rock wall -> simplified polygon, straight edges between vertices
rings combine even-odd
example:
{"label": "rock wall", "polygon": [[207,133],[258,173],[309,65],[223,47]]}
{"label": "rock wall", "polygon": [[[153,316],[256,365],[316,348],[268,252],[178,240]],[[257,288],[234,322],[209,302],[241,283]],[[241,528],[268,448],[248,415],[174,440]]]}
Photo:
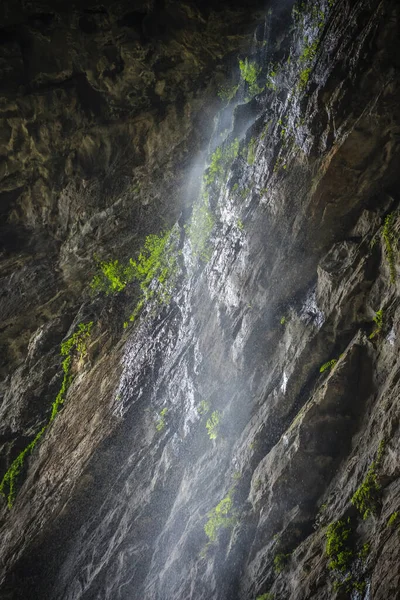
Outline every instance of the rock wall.
{"label": "rock wall", "polygon": [[[2,327],[4,391],[1,407],[2,473],[45,424],[62,381],[58,345],[82,323],[94,321],[86,353],[71,363],[73,377],[62,408],[26,460],[12,508],[2,507],[2,598],[197,600],[297,600],[342,598],[383,600],[399,598],[399,347],[398,254],[399,8],[394,0],[335,1],[274,4],[265,15],[257,4],[223,3],[216,12],[210,3],[147,3],[131,13],[123,2],[30,14],[12,9],[4,14],[4,97],[5,166],[1,203],[4,207]],[[133,257],[146,235],[175,224],[178,233],[180,276],[168,305],[155,310],[151,301],[135,324],[122,328],[139,292],[133,284],[117,295],[90,294],[88,284],[95,271],[94,253],[102,260]],[[199,206],[197,174],[207,144],[214,149],[221,139],[224,154],[238,139],[238,147],[227,169],[209,178],[206,213],[212,215],[212,228],[206,232],[207,257],[197,260],[190,248],[190,225]],[[235,98],[216,101],[217,86],[236,86],[238,52],[257,68],[257,88],[241,83]]]}

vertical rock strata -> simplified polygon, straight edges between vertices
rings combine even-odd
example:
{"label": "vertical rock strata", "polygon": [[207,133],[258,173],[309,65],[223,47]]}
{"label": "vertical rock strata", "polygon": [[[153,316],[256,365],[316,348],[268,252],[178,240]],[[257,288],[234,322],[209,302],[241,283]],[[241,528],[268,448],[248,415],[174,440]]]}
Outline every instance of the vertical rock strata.
{"label": "vertical rock strata", "polygon": [[[26,6],[3,7],[0,53],[1,99],[1,316],[1,477],[44,426],[45,432],[22,464],[13,498],[1,504],[1,598],[40,600],[257,600],[399,599],[400,530],[399,435],[399,230],[400,89],[399,6],[395,0],[323,0],[288,4],[241,3],[159,2],[84,4],[78,8],[62,4],[31,13]],[[147,236],[175,225],[180,271],[171,298],[156,309],[151,301],[132,325],[127,320],[138,300],[138,288],[130,284],[119,294],[89,293],[96,262],[134,258]],[[226,169],[218,172],[216,154],[207,164],[209,230],[197,232],[197,244],[204,237],[200,260],[189,259],[190,224],[199,202],[195,173],[201,171],[207,144],[212,153],[223,139],[220,162],[231,152]],[[90,336],[70,347],[68,366],[61,370],[60,344],[92,321]],[[255,69],[255,81],[239,81],[237,57]],[[64,402],[54,419],[51,406],[65,380]]]}

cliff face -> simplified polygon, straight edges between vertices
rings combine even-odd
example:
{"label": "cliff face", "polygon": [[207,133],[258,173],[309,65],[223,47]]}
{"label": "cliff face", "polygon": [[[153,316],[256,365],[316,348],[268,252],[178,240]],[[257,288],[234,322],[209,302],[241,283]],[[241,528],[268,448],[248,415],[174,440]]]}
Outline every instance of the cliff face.
{"label": "cliff face", "polygon": [[[398,298],[399,80],[399,7],[394,0],[337,1],[272,4],[264,14],[264,3],[134,3],[115,2],[49,6],[34,12],[18,4],[3,8],[1,126],[2,330],[1,476],[6,500],[1,508],[1,598],[215,600],[399,599],[399,302]],[[150,235],[174,227],[165,250],[174,266],[167,293],[156,296],[166,277],[159,275],[137,320],[129,322],[141,290],[131,281],[118,293],[89,292],[97,262],[127,264]],[[200,190],[207,145],[213,153]],[[23,452],[16,477],[9,475]],[[240,79],[236,56],[242,57]]]}

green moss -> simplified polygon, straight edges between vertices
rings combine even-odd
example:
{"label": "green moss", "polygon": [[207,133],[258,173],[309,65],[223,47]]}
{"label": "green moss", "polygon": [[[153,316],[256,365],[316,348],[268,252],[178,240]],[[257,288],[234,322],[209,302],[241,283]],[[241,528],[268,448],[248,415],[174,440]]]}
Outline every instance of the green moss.
{"label": "green moss", "polygon": [[179,241],[177,232],[170,230],[157,235],[153,234],[146,237],[144,244],[136,260],[130,259],[129,263],[125,270],[128,281],[137,281],[140,285],[141,297],[129,319],[133,323],[149,300],[155,300],[157,307],[168,305],[171,300],[178,276],[179,272],[179,265],[178,260],[180,253],[178,246]]}
{"label": "green moss", "polygon": [[399,519],[399,515],[398,511],[396,511],[392,513],[388,520],[387,525],[388,528],[392,528],[396,526],[398,523]]}
{"label": "green moss", "polygon": [[198,406],[197,409],[198,414],[202,416],[208,413],[210,409],[210,403],[204,400],[202,400]]}
{"label": "green moss", "polygon": [[332,523],[328,526],[326,534],[326,553],[329,559],[328,567],[342,572],[347,571],[353,559],[354,554],[350,546],[352,531],[350,519],[345,520],[340,520]]}
{"label": "green moss", "polygon": [[278,553],[274,558],[274,567],[275,573],[279,574],[280,573],[284,570],[291,556],[291,553],[286,554],[282,553]]}
{"label": "green moss", "polygon": [[332,368],[337,362],[336,358],[331,360],[323,364],[320,368],[320,373],[322,373],[327,370]]}
{"label": "green moss", "polygon": [[158,421],[157,419],[156,427],[157,431],[162,431],[165,427],[166,423],[165,422],[165,417],[169,409],[165,408],[161,410],[158,416]]}
{"label": "green moss", "polygon": [[358,553],[358,557],[365,561],[368,556],[370,552],[370,544],[368,543],[364,543],[361,549]]}
{"label": "green moss", "polygon": [[107,262],[104,261],[98,262],[98,272],[94,277],[90,285],[93,292],[103,292],[109,295],[123,291],[128,282],[126,275],[125,268],[120,264],[118,260]]}
{"label": "green moss", "polygon": [[274,600],[274,594],[268,592],[256,597],[256,600]]}
{"label": "green moss", "polygon": [[210,164],[204,177],[204,182],[207,187],[218,181],[222,182],[226,176],[228,168],[230,167],[232,163],[238,155],[239,151],[239,140],[237,138],[229,144],[225,144],[217,147],[213,154],[211,155]]}
{"label": "green moss", "polygon": [[232,497],[233,491],[231,490],[227,496],[213,509],[208,514],[208,521],[204,526],[204,530],[211,543],[212,542],[216,541],[218,534],[221,529],[233,527],[237,522],[237,517],[232,513],[233,506]]}
{"label": "green moss", "polygon": [[299,87],[302,91],[303,90],[305,89],[308,83],[310,76],[312,70],[311,67],[307,67],[309,68],[305,68],[300,72],[299,77]]}
{"label": "green moss", "polygon": [[256,139],[252,138],[249,144],[247,156],[247,161],[250,166],[254,165],[255,160],[256,150]]}
{"label": "green moss", "polygon": [[[123,291],[129,283],[134,281],[140,284],[141,297],[129,319],[132,323],[136,319],[147,302],[152,299],[156,299],[158,305],[165,305],[170,302],[179,270],[178,263],[179,252],[178,247],[178,235],[172,230],[156,234],[151,234],[147,236],[136,260],[130,259],[127,265],[121,265],[118,260],[98,263],[98,271],[90,284],[93,292],[102,292],[108,295],[117,294]],[[124,327],[128,327],[128,321],[125,321]]]}
{"label": "green moss", "polygon": [[206,425],[209,437],[212,440],[217,438],[219,430],[221,415],[222,414],[218,411],[214,411],[209,419],[207,420]]}
{"label": "green moss", "polygon": [[257,81],[259,76],[261,72],[261,68],[257,67],[256,62],[249,62],[247,58],[243,61],[239,59],[239,67],[242,79],[246,82],[248,87],[248,91],[250,95],[250,99],[256,95],[262,92],[263,88],[258,85]]}
{"label": "green moss", "polygon": [[0,494],[7,498],[7,505],[11,509],[14,503],[19,482],[24,470],[26,458],[30,455],[58,413],[65,400],[66,395],[72,381],[71,367],[73,355],[80,359],[87,355],[86,343],[94,323],[92,322],[86,324],[80,323],[76,332],[60,345],[60,354],[66,358],[62,361],[62,367],[64,375],[60,390],[52,404],[52,408],[48,422],[42,428],[24,450],[15,459],[5,474],[0,484]]}
{"label": "green moss", "polygon": [[207,194],[203,194],[201,201],[194,206],[190,225],[185,228],[190,242],[192,252],[194,257],[199,259],[205,263],[209,261],[212,255],[213,247],[210,241],[211,233],[215,224],[215,218],[209,206]]}
{"label": "green moss", "polygon": [[239,85],[234,85],[230,86],[222,86],[220,87],[218,92],[218,96],[223,102],[228,103],[233,100],[239,88]]}
{"label": "green moss", "polygon": [[375,322],[376,326],[373,332],[370,334],[369,339],[373,339],[376,335],[379,335],[383,327],[383,311],[382,309],[377,311],[373,319],[374,323]]}
{"label": "green moss", "polygon": [[385,448],[385,443],[383,439],[378,446],[377,457],[371,464],[363,481],[351,498],[351,503],[357,508],[364,521],[372,514],[376,514],[379,508],[381,488],[378,481],[377,474]]}

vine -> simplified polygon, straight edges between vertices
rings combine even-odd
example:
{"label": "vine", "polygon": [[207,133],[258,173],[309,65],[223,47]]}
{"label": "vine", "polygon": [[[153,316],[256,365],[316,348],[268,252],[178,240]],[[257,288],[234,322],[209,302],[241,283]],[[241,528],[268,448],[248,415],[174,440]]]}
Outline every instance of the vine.
{"label": "vine", "polygon": [[17,492],[17,488],[18,482],[22,474],[26,458],[30,455],[35,447],[46,431],[49,426],[55,418],[65,400],[68,389],[72,382],[71,366],[73,357],[76,356],[80,359],[86,356],[87,351],[86,346],[86,342],[90,334],[94,322],[90,322],[86,324],[80,323],[77,331],[64,342],[60,346],[60,354],[65,357],[62,363],[62,367],[64,375],[60,390],[57,395],[52,405],[51,413],[48,421],[36,435],[35,437],[28,445],[14,460],[4,476],[0,484],[0,492],[7,500],[7,506],[11,509],[14,503]]}

